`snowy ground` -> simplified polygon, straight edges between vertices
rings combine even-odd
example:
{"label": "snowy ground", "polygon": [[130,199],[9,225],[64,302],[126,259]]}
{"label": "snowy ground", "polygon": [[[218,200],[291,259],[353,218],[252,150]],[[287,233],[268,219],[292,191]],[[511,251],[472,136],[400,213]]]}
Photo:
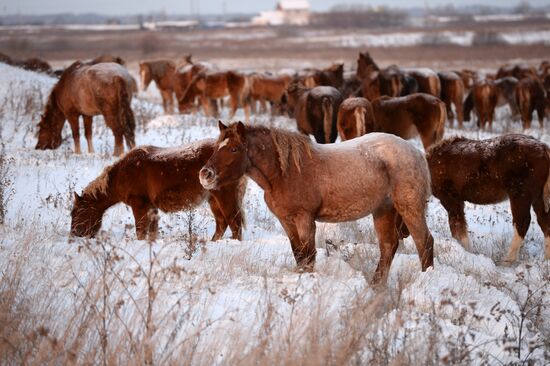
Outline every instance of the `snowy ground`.
{"label": "snowy ground", "polygon": [[[446,213],[435,198],[429,203],[428,222],[435,239],[435,267],[422,274],[413,241],[407,238],[394,259],[387,289],[374,291],[369,285],[379,254],[371,218],[343,224],[318,224],[317,237],[318,248],[316,272],[305,274],[297,273],[288,241],[275,217],[266,208],[260,187],[249,181],[244,204],[247,223],[243,242],[226,239],[215,243],[207,241],[214,231],[214,221],[206,204],[190,212],[161,216],[161,237],[155,244],[136,240],[130,208],[120,205],[107,211],[97,240],[68,239],[73,191],[79,192],[112,161],[113,136],[100,117],[94,119],[94,154],[73,155],[73,144],[68,125],[64,128],[62,146],[54,151],[34,151],[36,128],[43,104],[55,79],[0,64],[0,121],[3,165],[0,174],[5,219],[0,228],[0,322],[5,326],[0,331],[0,362],[14,363],[53,360],[58,363],[127,363],[250,364],[387,364],[391,362],[409,364],[488,364],[532,362],[538,365],[550,363],[550,300],[549,295],[550,263],[543,260],[543,237],[534,217],[517,265],[508,268],[496,264],[503,258],[513,234],[509,203],[485,207],[467,204],[466,211],[475,253],[468,253],[450,237]],[[163,115],[152,90],[132,102],[138,120],[137,143],[170,146],[217,135],[216,120],[200,117]],[[484,138],[506,131],[520,131],[519,124],[511,122],[507,108],[498,110],[495,133],[481,133],[469,125],[463,130],[449,129],[445,134]],[[258,115],[252,122],[293,129],[293,120]],[[550,136],[536,125],[529,133],[550,144]],[[420,149],[420,141],[412,141]]]}

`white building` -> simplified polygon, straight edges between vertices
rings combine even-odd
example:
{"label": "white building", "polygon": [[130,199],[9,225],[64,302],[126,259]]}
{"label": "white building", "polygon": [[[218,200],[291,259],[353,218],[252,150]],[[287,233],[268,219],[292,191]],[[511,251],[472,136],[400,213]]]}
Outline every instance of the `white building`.
{"label": "white building", "polygon": [[251,22],[255,25],[270,25],[274,26],[281,25],[305,25],[309,24],[309,2],[306,0],[282,0],[277,3],[276,10],[272,11],[267,11],[261,12],[259,16],[254,17]]}

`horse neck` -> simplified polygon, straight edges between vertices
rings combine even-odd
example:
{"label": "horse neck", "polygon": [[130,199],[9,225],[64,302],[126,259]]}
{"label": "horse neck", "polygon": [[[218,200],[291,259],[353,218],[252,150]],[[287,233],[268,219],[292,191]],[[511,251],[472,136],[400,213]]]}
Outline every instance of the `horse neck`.
{"label": "horse neck", "polygon": [[42,128],[46,128],[52,133],[60,133],[65,120],[64,114],[60,108],[58,104],[58,92],[55,88],[49,96],[44,115],[43,115],[40,123]]}
{"label": "horse neck", "polygon": [[[255,134],[247,136],[249,149],[247,153],[250,163],[245,173],[260,186],[263,190],[268,192],[272,190],[275,183],[282,178],[282,175],[275,146],[269,134]],[[250,146],[254,146],[255,148],[250,149]]]}
{"label": "horse neck", "polygon": [[120,199],[116,199],[115,195],[111,193],[109,188],[107,188],[107,192],[103,193],[104,192],[97,192],[94,194],[85,194],[85,199],[88,204],[90,209],[93,208],[98,215],[102,217],[105,211],[120,201]]}

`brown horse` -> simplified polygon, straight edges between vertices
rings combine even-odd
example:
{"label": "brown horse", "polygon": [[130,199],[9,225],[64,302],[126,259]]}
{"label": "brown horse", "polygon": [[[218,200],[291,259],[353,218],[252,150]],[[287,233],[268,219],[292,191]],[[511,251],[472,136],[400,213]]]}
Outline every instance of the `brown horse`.
{"label": "brown horse", "polygon": [[103,54],[87,62],[87,64],[92,65],[99,63],[110,62],[118,63],[119,64],[125,67],[126,63],[121,57],[108,54]]}
{"label": "brown horse", "polygon": [[114,156],[118,156],[124,151],[123,140],[125,138],[128,148],[135,147],[135,119],[130,105],[135,82],[126,69],[117,63],[102,63],[95,65],[87,66],[77,61],[64,71],[60,79],[51,92],[39,125],[37,149],[57,149],[61,143],[61,132],[66,119],[69,121],[71,128],[75,146],[75,152],[80,154],[79,116],[83,118],[89,153],[94,153],[92,141],[92,120],[95,115],[102,114],[108,127],[113,131],[115,142]]}
{"label": "brown horse", "polygon": [[514,77],[509,76],[494,80],[495,84],[499,93],[499,95],[497,103],[497,107],[503,105],[508,104],[510,108],[512,117],[518,116],[519,112],[518,106],[516,100],[516,87],[518,80]]}
{"label": "brown horse", "polygon": [[491,204],[500,202],[508,198],[510,202],[515,232],[506,260],[512,262],[516,260],[520,248],[531,221],[530,210],[532,206],[545,238],[545,258],[550,260],[550,151],[545,144],[529,136],[518,134],[509,134],[490,139],[478,141],[459,137],[445,140],[428,151],[427,158],[431,173],[433,195],[438,198],[448,213],[450,229],[453,237],[459,241],[467,250],[471,250],[471,243],[468,237],[467,228],[464,212],[464,201],[480,204]]}
{"label": "brown horse", "polygon": [[463,112],[464,90],[464,85],[461,77],[453,72],[439,72],[438,74],[441,84],[441,99],[445,104],[447,111],[447,116],[452,128],[453,124],[454,114],[451,106],[454,105],[456,112],[456,116],[460,129],[463,125]]}
{"label": "brown horse", "polygon": [[519,80],[527,77],[532,78],[538,78],[538,74],[536,68],[523,63],[519,64],[513,64],[505,65],[499,68],[494,79],[498,79],[509,76],[512,76]]}
{"label": "brown horse", "polygon": [[196,98],[198,98],[204,110],[206,116],[217,116],[217,110],[211,111],[212,107],[212,101],[229,95],[231,108],[230,113],[230,119],[234,116],[238,107],[242,106],[244,110],[246,121],[249,121],[250,111],[250,107],[248,101],[248,95],[250,90],[248,79],[245,75],[232,71],[226,71],[224,72],[200,72],[194,76],[186,89],[182,94],[182,97],[178,100],[180,111],[186,111],[190,109]]}
{"label": "brown horse", "polygon": [[337,137],[337,121],[338,109],[342,101],[342,97],[340,93],[336,88],[328,86],[320,86],[309,89],[298,83],[291,83],[287,90],[287,96],[289,107],[296,119],[297,129],[302,133],[308,135],[313,135],[318,143],[333,143]]}
{"label": "brown horse", "polygon": [[43,73],[49,74],[53,74],[53,70],[48,62],[38,58],[30,58],[25,60],[19,61],[14,61],[13,65],[20,67],[26,70]]}
{"label": "brown horse", "polygon": [[374,120],[374,124],[365,126],[365,133],[376,132],[383,132],[393,134],[405,139],[410,139],[419,135],[425,149],[434,144],[442,139],[444,133],[446,118],[446,111],[445,104],[437,98],[424,93],[417,93],[407,96],[394,98],[386,97],[382,97],[373,101],[372,106]]}
{"label": "brown horse", "polygon": [[176,66],[174,62],[170,60],[156,60],[152,61],[148,61],[140,62],[139,66],[140,68],[140,74],[142,86],[142,90],[145,91],[148,87],[151,81],[154,81],[161,94],[163,102],[163,108],[165,113],[172,113],[174,108],[173,96],[174,94],[173,82]]}
{"label": "brown horse", "polygon": [[290,82],[291,78],[289,75],[274,76],[265,74],[254,74],[249,76],[250,88],[250,92],[249,96],[252,101],[259,101],[260,103],[261,111],[265,113],[266,101],[271,103],[273,107],[272,114],[276,110],[281,110],[281,105],[287,88]]}
{"label": "brown horse", "polygon": [[357,62],[357,69],[356,74],[359,79],[363,81],[362,90],[363,96],[371,101],[381,96],[385,95],[395,97],[402,95],[407,95],[416,91],[414,84],[411,84],[411,80],[406,78],[405,74],[396,66],[392,65],[384,69],[379,68],[368,52],[360,53]]}
{"label": "brown horse", "polygon": [[232,229],[234,239],[242,240],[242,231],[244,220],[241,204],[247,181],[243,179],[228,184],[216,190],[206,191],[199,182],[199,171],[214,152],[215,140],[207,139],[176,148],[161,148],[153,146],[141,146],[130,151],[114,164],[105,168],[101,175],[89,184],[83,191],[81,196],[75,193],[75,200],[71,215],[71,235],[93,237],[100,229],[104,212],[110,207],[120,202],[130,205],[134,216],[137,236],[139,240],[149,239],[155,240],[158,229],[158,209],[167,212],[175,212],[195,207],[207,199],[216,221],[216,230],[212,240],[221,239],[228,226]]}
{"label": "brown horse", "polygon": [[544,125],[544,121],[546,105],[546,92],[542,83],[537,79],[529,78],[525,78],[520,80],[515,87],[515,92],[516,102],[520,112],[523,128],[526,129],[531,127],[532,117],[533,112],[536,111],[541,129]]}
{"label": "brown horse", "polygon": [[198,73],[203,72],[208,70],[206,66],[200,63],[195,64],[189,64],[181,68],[178,68],[178,70],[175,74],[173,80],[173,87],[178,105],[178,109],[180,113],[185,113],[188,108],[188,106],[181,105],[180,100],[183,96],[188,87],[193,79]]}
{"label": "brown horse", "polygon": [[366,98],[358,97],[345,99],[340,105],[338,113],[337,124],[337,129],[341,140],[344,141],[363,135],[367,133],[367,126],[374,126],[375,123],[372,105]]}
{"label": "brown horse", "polygon": [[426,68],[414,68],[412,69],[406,69],[404,70],[407,74],[411,76],[417,81],[418,85],[418,92],[429,94],[439,98],[441,94],[441,84],[437,73],[430,69]]}
{"label": "brown horse", "polygon": [[494,113],[499,97],[499,93],[494,80],[486,79],[482,79],[480,80],[476,80],[470,94],[466,100],[464,106],[464,112],[467,117],[466,120],[469,120],[469,116],[472,110],[476,111],[478,125],[483,131],[487,123],[491,131],[494,117]]}
{"label": "brown horse", "polygon": [[375,284],[386,279],[398,245],[397,216],[401,215],[415,242],[423,271],[433,265],[433,239],[426,224],[425,213],[430,191],[429,171],[423,153],[402,139],[388,134],[372,134],[338,144],[322,145],[312,143],[306,136],[287,131],[247,126],[239,122],[227,127],[219,122],[220,133],[214,154],[200,172],[200,182],[206,189],[214,189],[239,180],[244,175],[250,176],[264,191],[264,197],[268,207],[278,218],[289,238],[294,256],[299,267],[306,270],[313,270],[316,256],[315,235],[315,221],[328,222],[339,222],[355,220],[373,213],[375,228],[378,236],[381,255],[373,280]]}

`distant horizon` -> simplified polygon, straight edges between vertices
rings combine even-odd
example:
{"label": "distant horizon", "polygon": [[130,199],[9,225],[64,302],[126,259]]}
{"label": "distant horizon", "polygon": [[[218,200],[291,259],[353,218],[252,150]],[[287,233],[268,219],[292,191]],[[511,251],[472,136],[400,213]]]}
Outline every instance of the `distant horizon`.
{"label": "distant horizon", "polygon": [[[158,13],[165,13],[169,15],[194,15],[253,14],[274,9],[277,1],[257,0],[242,0],[237,2],[228,0],[194,0],[194,6],[191,5],[191,0],[180,1],[166,0],[144,0],[140,1],[120,0],[114,2],[106,0],[97,0],[92,3],[79,1],[63,0],[54,0],[46,2],[39,0],[20,0],[16,2],[12,0],[0,0],[0,16],[34,16],[64,14],[80,15],[85,14],[93,14],[107,16],[121,16],[144,15]],[[399,9],[422,8],[439,8],[451,5],[457,8],[469,6],[485,6],[493,8],[514,8],[522,2],[518,0],[502,0],[497,3],[477,0],[456,0],[452,2],[447,0],[409,0],[404,2],[399,0],[351,1],[345,3],[335,0],[314,0],[309,2],[311,11],[316,12],[327,11],[337,5],[366,5],[375,7],[382,6]],[[549,0],[532,0],[526,2],[533,7],[544,7],[550,5]]]}

